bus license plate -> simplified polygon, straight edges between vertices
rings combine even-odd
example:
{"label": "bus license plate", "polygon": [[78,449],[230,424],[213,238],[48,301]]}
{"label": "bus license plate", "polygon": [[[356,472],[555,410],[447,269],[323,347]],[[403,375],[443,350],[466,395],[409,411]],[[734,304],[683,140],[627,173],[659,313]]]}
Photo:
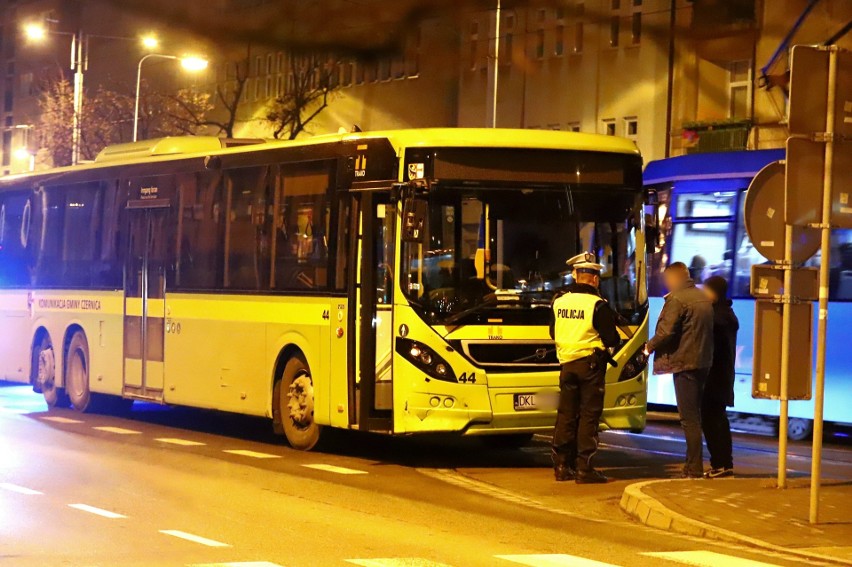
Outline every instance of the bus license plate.
{"label": "bus license plate", "polygon": [[539,409],[537,397],[535,394],[514,394],[514,411],[530,411]]}

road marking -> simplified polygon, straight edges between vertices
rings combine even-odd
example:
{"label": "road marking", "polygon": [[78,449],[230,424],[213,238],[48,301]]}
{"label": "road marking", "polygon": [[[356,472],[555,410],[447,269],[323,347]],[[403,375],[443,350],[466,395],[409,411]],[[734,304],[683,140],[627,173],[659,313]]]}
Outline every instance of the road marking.
{"label": "road marking", "polygon": [[99,426],[97,427],[93,427],[93,429],[105,432],[123,435],[130,435],[141,434],[141,431],[132,430],[119,427],[105,426]]}
{"label": "road marking", "polygon": [[620,567],[613,564],[601,562],[585,558],[564,554],[532,554],[528,555],[501,555],[495,556],[496,558],[533,567]]}
{"label": "road marking", "polygon": [[365,471],[359,470],[325,464],[304,464],[303,467],[337,474],[348,475],[358,475],[369,474]]}
{"label": "road marking", "polygon": [[178,530],[159,530],[159,532],[168,535],[210,547],[230,547],[230,545],[214,540],[192,534]]}
{"label": "road marking", "polygon": [[679,552],[645,552],[640,555],[659,558],[674,562],[701,567],[715,567],[722,564],[726,567],[778,567],[777,564],[766,563],[727,555],[709,551],[681,551]]}
{"label": "road marking", "polygon": [[281,456],[273,454],[258,452],[247,450],[223,450],[223,452],[237,455],[260,459],[266,459],[281,458]]}
{"label": "road marking", "polygon": [[107,518],[112,519],[118,519],[125,518],[127,516],[113,512],[84,504],[78,504],[69,504],[68,506],[72,508],[87,512]]}
{"label": "road marking", "polygon": [[450,565],[420,558],[378,558],[376,559],[348,559],[346,562],[365,567],[451,567]]}
{"label": "road marking", "polygon": [[43,494],[42,492],[18,485],[10,483],[0,483],[0,488],[9,491],[27,495],[39,495]]}
{"label": "road marking", "polygon": [[190,565],[189,567],[285,567],[276,563],[261,561],[250,561],[248,562],[231,562],[219,563],[197,564]]}
{"label": "road marking", "polygon": [[177,438],[156,438],[155,440],[159,442],[177,445],[184,446],[201,446],[206,445],[205,443]]}
{"label": "road marking", "polygon": [[81,420],[74,419],[57,416],[48,416],[44,417],[41,417],[42,420],[65,424],[79,424],[84,422]]}

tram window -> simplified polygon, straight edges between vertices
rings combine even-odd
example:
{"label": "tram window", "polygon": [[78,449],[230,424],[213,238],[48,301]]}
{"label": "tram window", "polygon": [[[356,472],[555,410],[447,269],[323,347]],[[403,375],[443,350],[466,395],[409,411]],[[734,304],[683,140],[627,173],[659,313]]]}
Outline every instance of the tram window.
{"label": "tram window", "polygon": [[736,203],[736,193],[732,191],[730,192],[696,193],[692,194],[688,193],[680,194],[677,198],[677,218],[681,219],[688,218],[733,217],[735,213]]}
{"label": "tram window", "polygon": [[206,172],[193,176],[189,176],[177,179],[181,194],[182,209],[180,244],[176,272],[173,276],[175,287],[183,289],[214,289],[221,285],[223,278],[223,259],[222,244],[224,232],[223,191],[222,172]]}
{"label": "tram window", "polygon": [[274,274],[275,290],[322,290],[328,287],[328,224],[330,217],[330,202],[328,198],[330,179],[328,163],[284,166],[276,182],[274,233],[274,244],[275,256]]}
{"label": "tram window", "polygon": [[227,187],[230,193],[226,249],[226,288],[250,290],[269,289],[271,215],[269,194],[268,167],[240,168],[226,172]]}
{"label": "tram window", "polygon": [[734,256],[729,247],[729,241],[728,234],[731,223],[725,222],[690,222],[675,224],[672,240],[671,262],[679,261],[685,263],[688,267],[692,278],[699,284],[709,277],[714,276],[722,276],[729,280]]}

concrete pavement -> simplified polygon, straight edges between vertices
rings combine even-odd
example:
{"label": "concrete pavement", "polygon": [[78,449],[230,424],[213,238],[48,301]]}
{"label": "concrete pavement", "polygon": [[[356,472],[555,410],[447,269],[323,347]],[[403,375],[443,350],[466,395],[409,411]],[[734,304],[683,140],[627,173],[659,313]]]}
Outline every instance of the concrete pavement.
{"label": "concrete pavement", "polygon": [[[282,446],[265,421],[222,414],[140,406],[125,417],[82,415],[68,411],[44,412],[40,398],[19,387],[0,387],[0,566],[226,565],[307,566],[363,565],[424,567],[506,565],[590,567],[678,565],[735,566],[802,565],[793,557],[670,534],[662,538],[657,531],[632,522],[618,510],[618,483],[596,490],[552,483],[543,446],[521,451],[484,451],[473,441],[438,439],[394,439],[346,434],[326,453],[301,453]],[[625,445],[606,449],[612,467],[625,466],[623,474],[659,459],[652,453],[643,454]],[[476,470],[492,472],[488,482],[472,478]],[[506,473],[508,488],[489,482]],[[536,491],[551,490],[550,501],[542,502]]]}

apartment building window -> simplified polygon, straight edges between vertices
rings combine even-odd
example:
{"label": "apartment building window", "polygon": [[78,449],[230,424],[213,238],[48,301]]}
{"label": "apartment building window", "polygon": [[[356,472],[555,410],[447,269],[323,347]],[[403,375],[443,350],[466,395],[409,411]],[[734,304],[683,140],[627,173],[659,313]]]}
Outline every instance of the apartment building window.
{"label": "apartment building window", "polygon": [[584,16],[585,12],[585,2],[581,0],[575,2],[574,7],[574,16],[578,18]]}
{"label": "apartment building window", "polygon": [[569,122],[566,127],[567,131],[572,132],[580,132],[580,122]]}
{"label": "apartment building window", "polygon": [[729,67],[729,117],[735,119],[742,119],[749,118],[751,114],[752,78],[751,60],[744,60],[731,63]]}
{"label": "apartment building window", "polygon": [[353,64],[354,70],[354,84],[359,85],[363,84],[365,79],[365,66],[364,62],[360,61]]}
{"label": "apartment building window", "polygon": [[641,7],[643,4],[643,0],[632,0],[632,3],[634,7]]}
{"label": "apartment building window", "polygon": [[602,122],[602,133],[606,135],[612,136],[616,136],[616,124],[615,119],[603,119]]}
{"label": "apartment building window", "polygon": [[515,22],[515,18],[513,14],[509,14],[505,16],[504,26],[506,30],[510,30],[514,29]]}
{"label": "apartment building window", "polygon": [[263,60],[262,56],[256,56],[255,59],[255,63],[254,74],[255,76],[259,76],[263,74],[262,68],[263,66]]}
{"label": "apartment building window", "polygon": [[614,10],[619,10],[621,6],[620,0],[611,0],[611,9]]}
{"label": "apartment building window", "polygon": [[564,6],[559,5],[555,10],[555,18],[560,21],[565,19],[565,10]]}
{"label": "apartment building window", "polygon": [[2,166],[9,166],[11,162],[12,138],[12,132],[9,130],[5,130],[2,135]]}
{"label": "apartment building window", "polygon": [[636,141],[638,134],[638,119],[635,117],[625,117],[624,120],[624,137]]}
{"label": "apartment building window", "polygon": [[545,33],[543,29],[539,29],[536,33],[536,41],[535,54],[536,58],[540,60],[544,58]]}
{"label": "apartment building window", "polygon": [[617,47],[619,44],[620,20],[618,16],[612,16],[610,20],[610,34],[609,43],[611,47]]}
{"label": "apartment building window", "polygon": [[574,37],[574,42],[573,53],[580,53],[583,51],[584,29],[584,22],[578,22],[575,24]]}
{"label": "apartment building window", "polygon": [[637,11],[632,14],[632,22],[631,31],[632,43],[637,46],[641,41],[642,25],[642,13],[639,11]]}
{"label": "apartment building window", "polygon": [[545,21],[546,19],[546,10],[544,9],[539,9],[537,13],[537,21],[541,23]]}
{"label": "apartment building window", "polygon": [[554,54],[557,56],[562,56],[564,53],[564,25],[558,25],[555,29],[555,39]]}
{"label": "apartment building window", "polygon": [[20,94],[24,96],[29,96],[34,94],[33,89],[34,74],[31,71],[26,73],[22,73],[20,77]]}

